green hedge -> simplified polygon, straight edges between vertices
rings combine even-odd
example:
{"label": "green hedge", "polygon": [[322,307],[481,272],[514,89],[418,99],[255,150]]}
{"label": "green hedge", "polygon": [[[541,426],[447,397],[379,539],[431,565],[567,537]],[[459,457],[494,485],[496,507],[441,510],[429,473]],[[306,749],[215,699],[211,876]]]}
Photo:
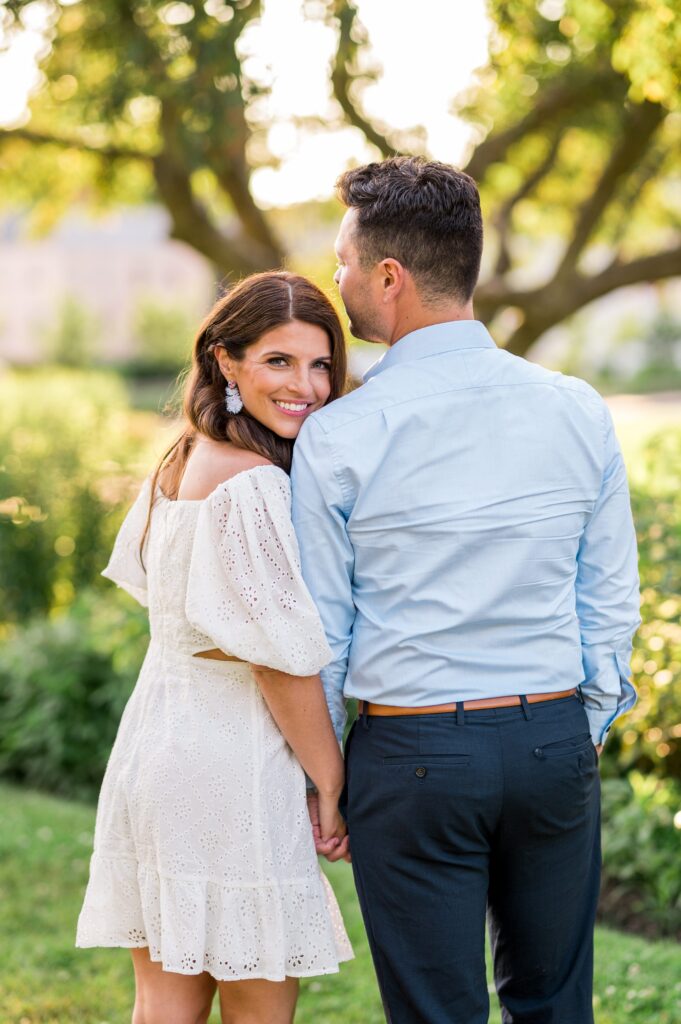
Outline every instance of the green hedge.
{"label": "green hedge", "polygon": [[82,588],[99,585],[99,573],[106,561],[124,510],[159,445],[158,418],[129,411],[126,389],[115,374],[51,369],[47,371],[7,372],[0,375],[0,564],[3,570],[0,591],[0,638],[10,624],[24,621],[31,615],[68,607]]}
{"label": "green hedge", "polygon": [[80,799],[92,800],[96,797],[125,703],[133,688],[148,641],[148,624],[145,610],[135,606],[132,600],[109,584],[105,595],[86,589],[67,612],[49,620],[38,616],[0,648],[0,776],[35,787]]}
{"label": "green hedge", "polygon": [[681,785],[676,780],[662,779],[632,771],[627,778],[605,780],[603,784],[603,886],[601,900],[602,916],[612,923],[651,935],[671,935],[681,938]]}
{"label": "green hedge", "polygon": [[681,430],[676,429],[655,437],[648,442],[639,458],[630,461],[632,505],[637,529],[642,596],[642,624],[634,642],[632,668],[639,699],[633,711],[618,721],[605,748],[604,769],[606,775],[623,775],[632,770],[681,780]]}

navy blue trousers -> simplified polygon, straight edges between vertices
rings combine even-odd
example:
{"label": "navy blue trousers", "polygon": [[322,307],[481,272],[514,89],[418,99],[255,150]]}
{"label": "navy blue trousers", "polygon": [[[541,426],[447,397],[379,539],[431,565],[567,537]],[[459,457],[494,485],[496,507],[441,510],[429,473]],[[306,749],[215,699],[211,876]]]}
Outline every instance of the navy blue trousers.
{"label": "navy blue trousers", "polygon": [[349,828],[355,879],[387,1019],[392,1024],[484,1024],[488,1021],[489,1001],[485,969],[485,918],[489,923],[496,983],[504,1024],[592,1024],[593,931],[600,879],[600,801],[597,753],[590,739],[585,711],[576,696],[514,708],[419,716],[360,718],[354,725],[347,744],[347,785],[341,802]]}

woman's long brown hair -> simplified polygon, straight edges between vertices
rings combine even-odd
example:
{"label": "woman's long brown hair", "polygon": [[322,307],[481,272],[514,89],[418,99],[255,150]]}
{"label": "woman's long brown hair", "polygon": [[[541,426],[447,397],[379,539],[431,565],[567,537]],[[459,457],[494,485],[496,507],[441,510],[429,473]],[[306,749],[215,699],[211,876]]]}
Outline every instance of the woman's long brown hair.
{"label": "woman's long brown hair", "polygon": [[225,405],[225,381],[215,356],[215,349],[222,346],[235,361],[243,360],[246,350],[268,331],[295,320],[319,326],[328,336],[331,350],[329,402],[343,394],[346,377],[346,353],[342,328],[334,307],[321,290],[306,278],[286,271],[273,271],[253,275],[243,280],[217,302],[202,324],[194,342],[191,368],[184,388],[183,405],[185,424],[183,431],[159,462],[152,477],[149,513],[140,546],[141,557],[148,532],[158,479],[162,471],[170,493],[176,495],[185,466],[197,433],[218,441],[228,441],[238,447],[261,455],[286,472],[290,471],[294,441],[277,435],[243,409],[237,414],[227,413]]}

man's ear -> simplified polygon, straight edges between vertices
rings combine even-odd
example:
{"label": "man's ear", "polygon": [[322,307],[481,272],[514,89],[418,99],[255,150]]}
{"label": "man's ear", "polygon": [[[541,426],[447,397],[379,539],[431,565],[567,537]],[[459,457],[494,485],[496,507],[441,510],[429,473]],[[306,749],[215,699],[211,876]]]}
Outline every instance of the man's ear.
{"label": "man's ear", "polygon": [[381,276],[383,292],[383,301],[386,302],[394,301],[403,289],[405,281],[406,270],[400,262],[392,258],[385,258],[379,265]]}

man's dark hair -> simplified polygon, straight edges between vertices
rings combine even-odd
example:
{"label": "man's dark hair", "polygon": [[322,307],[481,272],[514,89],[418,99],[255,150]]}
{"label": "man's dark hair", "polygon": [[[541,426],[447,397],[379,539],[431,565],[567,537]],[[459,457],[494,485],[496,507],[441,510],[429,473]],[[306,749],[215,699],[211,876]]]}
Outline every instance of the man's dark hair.
{"label": "man's dark hair", "polygon": [[427,300],[434,301],[453,296],[466,303],[472,296],[479,276],[483,233],[478,189],[473,179],[450,165],[417,157],[401,156],[359,167],[346,172],[338,179],[337,188],[340,199],[346,206],[357,210],[357,227],[354,237],[362,267],[367,267],[389,257],[398,261],[413,275],[418,289]]}

